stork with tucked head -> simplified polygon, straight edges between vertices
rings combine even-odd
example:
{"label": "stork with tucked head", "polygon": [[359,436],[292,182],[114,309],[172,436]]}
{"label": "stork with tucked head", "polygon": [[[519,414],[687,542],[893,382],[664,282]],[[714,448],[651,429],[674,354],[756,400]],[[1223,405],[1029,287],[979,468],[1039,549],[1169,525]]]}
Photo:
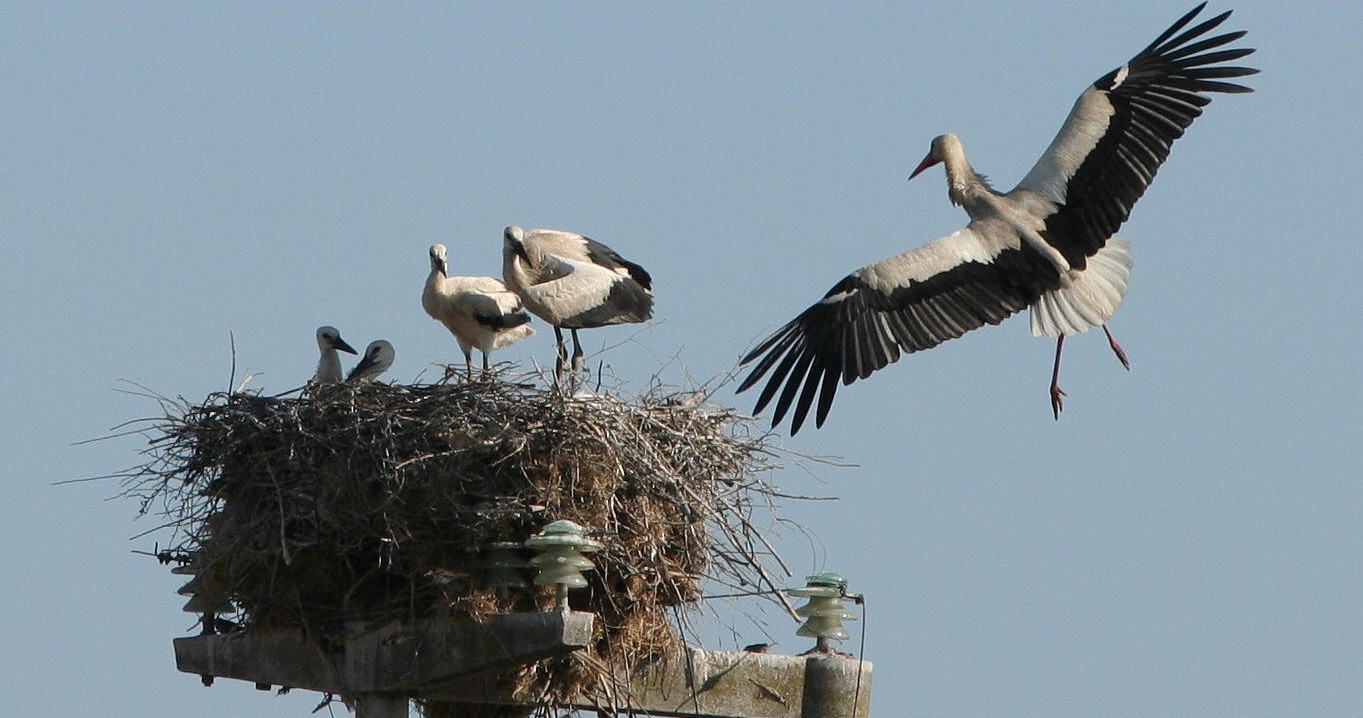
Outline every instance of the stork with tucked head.
{"label": "stork with tucked head", "polygon": [[316,331],[316,339],[321,354],[313,381],[320,384],[337,383],[341,381],[343,375],[338,350],[352,354],[356,354],[355,350],[342,338],[339,331],[331,326],[321,326]]}
{"label": "stork with tucked head", "polygon": [[482,353],[482,366],[485,373],[489,368],[488,354],[493,350],[502,348],[533,335],[535,330],[527,324],[531,319],[522,308],[521,300],[500,281],[492,277],[448,276],[447,248],[441,243],[429,247],[430,270],[422,295],[422,304],[427,314],[444,325],[454,336],[465,358],[468,377],[472,377],[471,352],[474,347]]}
{"label": "stork with tucked head", "polygon": [[391,343],[385,340],[376,340],[369,344],[361,359],[346,377],[345,383],[356,383],[371,382],[390,368],[395,359],[395,351]]}
{"label": "stork with tucked head", "polygon": [[562,329],[571,330],[574,348],[570,363],[573,372],[580,371],[584,356],[578,336],[578,329],[647,321],[652,316],[653,298],[650,275],[643,267],[624,258],[608,246],[576,233],[550,229],[523,230],[515,225],[504,229],[503,278],[507,287],[521,297],[527,310],[554,326],[557,350],[556,377],[562,373],[568,360]]}
{"label": "stork with tucked head", "polygon": [[[1131,266],[1128,242],[1114,236],[1165,160],[1172,146],[1210,101],[1210,93],[1246,93],[1252,89],[1226,80],[1256,74],[1256,69],[1226,64],[1255,52],[1249,48],[1218,49],[1245,36],[1244,30],[1205,37],[1232,13],[1228,11],[1189,27],[1205,2],[1183,16],[1125,64],[1099,78],[1081,94],[1050,146],[1016,188],[1004,194],[995,190],[968,163],[960,140],[953,134],[940,135],[909,178],[938,163],[944,164],[950,201],[964,208],[971,220],[964,228],[913,250],[860,268],[834,285],[823,298],[759,344],[741,363],[758,362],[737,390],[744,391],[770,373],[758,399],[755,412],[776,401],[773,427],[793,408],[791,434],[796,433],[813,407],[816,427],[825,422],[839,383],[850,384],[898,360],[899,355],[927,349],[1030,307],[1032,333],[1058,339],[1050,389],[1052,411],[1058,420],[1062,405],[1058,376],[1064,337],[1105,325],[1124,299]],[[1125,366],[1126,355],[1108,333],[1110,346]]]}

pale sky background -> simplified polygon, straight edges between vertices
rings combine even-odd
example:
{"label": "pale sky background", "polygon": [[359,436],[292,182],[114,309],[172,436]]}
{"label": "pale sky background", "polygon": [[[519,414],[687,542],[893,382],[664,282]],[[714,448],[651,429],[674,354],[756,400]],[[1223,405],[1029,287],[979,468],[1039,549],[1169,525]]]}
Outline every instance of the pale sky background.
{"label": "pale sky background", "polygon": [[[956,131],[977,168],[1008,189],[1028,170],[1086,84],[1136,53],[1192,3],[1040,3],[675,4],[7,3],[0,7],[0,330],[7,360],[0,386],[0,443],[9,497],[1,504],[0,672],[7,684],[1,713],[19,716],[307,716],[319,697],[302,691],[280,698],[228,680],[209,689],[174,669],[170,640],[194,629],[167,569],[131,552],[153,547],[112,482],[57,486],[53,482],[114,472],[139,461],[139,438],[72,445],[159,410],[151,400],[120,393],[122,378],[195,401],[228,385],[233,332],[239,367],[270,393],[299,386],[315,367],[314,328],[334,323],[357,348],[380,336],[397,345],[396,381],[460,357],[452,339],[419,308],[428,244],[447,243],[454,273],[500,274],[500,232],[506,224],[574,229],[607,243],[653,272],[658,301],[651,325],[586,332],[587,347],[636,392],[655,374],[677,386],[727,373],[747,346],[803,309],[848,271],[957,229],[966,216],[948,203],[940,169],[904,182],[936,133]],[[1053,343],[1031,337],[1022,317],[913,356],[841,392],[827,426],[783,441],[797,452],[839,456],[857,468],[786,469],[771,478],[789,492],[836,494],[840,502],[785,507],[820,543],[787,531],[779,544],[796,571],[838,570],[869,600],[865,657],[875,662],[874,705],[878,716],[1339,716],[1363,714],[1363,407],[1358,171],[1363,154],[1363,11],[1351,3],[1217,2],[1210,10],[1237,9],[1226,29],[1249,29],[1256,94],[1218,97],[1180,143],[1123,230],[1137,259],[1130,294],[1110,325],[1134,362],[1124,373],[1097,333],[1067,344],[1065,415],[1052,421],[1046,393]],[[496,358],[550,362],[552,333],[539,321],[540,334]],[[775,623],[780,652],[802,652],[809,642]],[[729,385],[714,399],[752,409]]]}

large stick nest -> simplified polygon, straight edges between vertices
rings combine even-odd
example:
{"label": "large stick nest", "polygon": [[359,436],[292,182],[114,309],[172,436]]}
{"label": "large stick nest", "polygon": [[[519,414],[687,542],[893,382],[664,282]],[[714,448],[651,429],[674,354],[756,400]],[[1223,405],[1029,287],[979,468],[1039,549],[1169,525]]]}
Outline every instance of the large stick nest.
{"label": "large stick nest", "polygon": [[[572,608],[598,614],[595,659],[618,668],[667,655],[677,644],[665,610],[698,603],[705,580],[720,588],[749,592],[773,591],[788,573],[752,523],[754,510],[768,505],[772,494],[764,479],[772,452],[766,434],[727,408],[704,403],[700,394],[666,394],[658,389],[632,401],[604,394],[575,397],[496,377],[453,384],[328,386],[294,399],[222,392],[156,420],[147,462],[125,481],[125,494],[142,500],[142,512],[164,514],[174,537],[163,555],[189,560],[199,569],[198,585],[230,600],[243,627],[302,626],[320,638],[341,621],[436,617],[475,618],[491,612],[544,609],[554,601],[551,588],[496,591],[485,587],[485,547],[496,541],[523,541],[552,520],[569,519],[590,528],[603,544],[585,590],[572,593]],[[538,680],[538,689],[580,689],[588,679],[579,675],[571,686]]]}

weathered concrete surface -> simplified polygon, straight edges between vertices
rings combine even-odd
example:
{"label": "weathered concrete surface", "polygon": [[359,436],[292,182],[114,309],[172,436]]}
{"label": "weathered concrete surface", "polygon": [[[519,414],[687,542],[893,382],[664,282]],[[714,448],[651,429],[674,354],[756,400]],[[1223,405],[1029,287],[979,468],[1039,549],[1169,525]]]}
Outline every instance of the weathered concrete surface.
{"label": "weathered concrete surface", "polygon": [[[580,709],[629,710],[656,716],[680,716],[704,718],[865,718],[869,713],[872,664],[855,658],[826,654],[804,656],[690,649],[676,659],[655,665],[629,679],[628,690],[612,695],[579,696],[571,706]],[[431,686],[422,696],[429,699],[452,702],[513,704],[517,702],[503,691],[495,677],[476,676]]]}
{"label": "weathered concrete surface", "polygon": [[562,655],[586,646],[592,637],[593,614],[548,612],[496,615],[482,623],[427,621],[411,624],[390,623],[356,633],[333,651],[324,651],[297,629],[257,631],[174,639],[177,668],[184,672],[345,694],[364,693],[408,692],[424,684],[482,671],[510,666],[554,655]]}
{"label": "weathered concrete surface", "polygon": [[[494,616],[484,623],[423,622],[416,624],[388,624],[355,633],[334,651],[322,651],[299,630],[249,632],[175,639],[176,664],[181,671],[358,697],[373,696],[373,717],[395,715],[397,701],[405,698],[477,704],[516,704],[520,701],[508,694],[498,673],[539,658],[568,654],[587,645],[592,636],[593,614],[551,612]],[[726,718],[864,718],[868,715],[872,664],[832,653],[797,656],[690,648],[671,660],[662,661],[619,681],[620,688],[610,694],[578,696],[571,704],[576,708],[628,711],[653,715]]]}

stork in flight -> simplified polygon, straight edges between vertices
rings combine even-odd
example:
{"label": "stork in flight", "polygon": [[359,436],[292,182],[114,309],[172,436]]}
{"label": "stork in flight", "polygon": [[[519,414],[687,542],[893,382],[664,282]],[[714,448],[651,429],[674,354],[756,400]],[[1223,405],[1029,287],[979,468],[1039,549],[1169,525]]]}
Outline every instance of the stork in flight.
{"label": "stork in flight", "polygon": [[320,353],[320,357],[313,381],[319,384],[339,383],[343,377],[338,350],[353,354],[357,353],[341,336],[339,330],[331,326],[321,326],[316,331],[316,338]]}
{"label": "stork in flight", "polygon": [[650,275],[643,267],[624,258],[606,245],[576,233],[550,229],[523,230],[515,225],[504,229],[503,275],[506,285],[522,299],[527,310],[554,326],[557,346],[556,379],[569,361],[561,329],[570,328],[574,347],[571,362],[572,372],[580,371],[583,357],[577,330],[615,324],[644,322],[652,316],[653,298]]}
{"label": "stork in flight", "polygon": [[[740,363],[758,362],[737,389],[742,393],[770,373],[756,403],[755,413],[776,399],[773,428],[794,408],[790,434],[794,435],[814,407],[816,428],[826,420],[839,382],[848,385],[898,360],[899,355],[927,349],[1030,307],[1032,334],[1058,338],[1050,393],[1053,412],[1058,420],[1064,395],[1057,383],[1063,338],[1106,323],[1123,300],[1131,264],[1126,240],[1114,236],[1168,155],[1171,146],[1210,102],[1209,93],[1245,93],[1252,89],[1226,80],[1256,74],[1257,69],[1226,64],[1255,52],[1249,48],[1218,49],[1245,36],[1245,30],[1204,37],[1227,19],[1230,10],[1188,28],[1205,3],[1184,15],[1125,64],[1099,78],[1081,94],[1050,146],[1016,188],[1004,194],[995,190],[968,164],[960,140],[953,134],[939,135],[909,179],[939,162],[945,166],[950,201],[964,208],[971,220],[964,228],[910,251],[860,268],[837,283],[822,299],[760,343]],[[1108,332],[1109,343],[1125,366],[1127,358]]]}
{"label": "stork in flight", "polygon": [[391,343],[385,340],[375,340],[368,345],[360,361],[352,369],[345,379],[345,383],[358,383],[371,382],[390,368],[395,359],[395,351]]}
{"label": "stork in flight", "polygon": [[530,317],[522,308],[521,300],[500,281],[492,277],[448,276],[447,248],[441,243],[429,247],[430,270],[422,296],[422,305],[429,316],[443,324],[454,336],[465,358],[468,377],[472,378],[471,351],[476,347],[482,355],[482,367],[485,373],[489,368],[488,354],[493,350],[502,348],[533,335],[534,331],[528,324]]}

